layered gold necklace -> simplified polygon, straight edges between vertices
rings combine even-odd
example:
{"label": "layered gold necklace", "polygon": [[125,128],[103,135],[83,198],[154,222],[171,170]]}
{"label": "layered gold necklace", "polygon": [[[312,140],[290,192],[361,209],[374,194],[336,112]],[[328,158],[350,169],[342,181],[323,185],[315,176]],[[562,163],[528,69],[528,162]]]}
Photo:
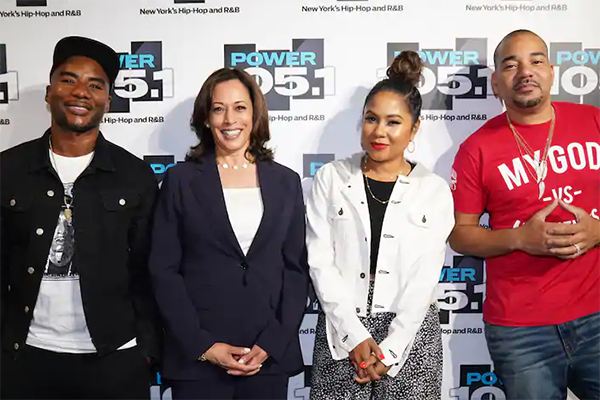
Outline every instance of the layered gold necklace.
{"label": "layered gold necklace", "polygon": [[[508,124],[511,130],[521,157],[523,160],[527,170],[538,185],[538,199],[541,199],[545,190],[545,181],[548,170],[547,160],[554,132],[555,122],[555,115],[554,108],[552,108],[552,117],[549,132],[546,141],[544,150],[540,158],[535,157],[535,152],[522,135],[517,130],[513,125],[507,111],[506,116]],[[525,157],[526,153],[534,164],[533,168]]]}

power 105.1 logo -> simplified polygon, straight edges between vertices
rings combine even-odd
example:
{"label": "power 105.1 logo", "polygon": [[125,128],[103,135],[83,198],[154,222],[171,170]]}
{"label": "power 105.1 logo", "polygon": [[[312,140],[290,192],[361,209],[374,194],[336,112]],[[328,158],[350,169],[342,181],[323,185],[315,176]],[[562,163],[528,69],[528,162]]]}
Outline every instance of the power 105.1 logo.
{"label": "power 105.1 logo", "polygon": [[599,83],[600,69],[600,49],[596,48],[585,48],[582,43],[560,43],[552,42],[549,44],[550,62],[554,65],[555,73],[555,78],[552,90],[553,99],[557,101],[562,101],[589,104],[600,108],[600,87]]}
{"label": "power 105.1 logo", "polygon": [[506,398],[501,381],[492,370],[491,365],[487,364],[479,365],[461,365],[459,376],[459,387],[450,389],[450,396],[457,400],[506,400]]}
{"label": "power 105.1 logo", "polygon": [[326,67],[324,57],[324,39],[292,39],[292,50],[273,50],[257,49],[256,44],[230,44],[224,46],[225,67],[239,68],[244,70],[255,77],[268,102],[269,111],[289,111],[291,99],[298,100],[310,100],[321,99],[335,94],[335,71],[333,67]]}
{"label": "power 105.1 logo", "polygon": [[[453,110],[455,100],[472,100],[485,99],[493,94],[491,87],[491,78],[492,70],[487,67],[487,38],[456,38],[455,43],[455,49],[431,48],[421,48],[420,43],[387,43],[387,66],[391,65],[394,58],[403,51],[411,50],[417,52],[425,64],[422,81],[419,89],[423,99],[423,109],[428,110]],[[378,70],[377,76],[380,80],[386,77],[386,67]]]}
{"label": "power 105.1 logo", "polygon": [[151,167],[159,184],[163,184],[162,183],[164,176],[168,169],[176,165],[178,162],[175,161],[175,157],[172,155],[147,155],[143,157],[143,158]]}
{"label": "power 105.1 logo", "polygon": [[158,41],[151,42],[131,42],[131,53],[119,53],[121,69],[114,83],[110,113],[129,113],[132,102],[154,102],[161,101],[165,98],[173,97],[173,69],[163,68],[162,42]]}
{"label": "power 105.1 logo", "polygon": [[16,71],[8,71],[6,45],[4,44],[0,44],[0,104],[6,104],[10,101],[18,100],[19,95],[18,88],[18,76]]}
{"label": "power 105.1 logo", "polygon": [[440,311],[440,324],[450,324],[450,314],[478,314],[482,313],[482,306],[485,295],[484,268],[484,260],[472,257],[454,256],[452,267],[444,266],[437,289],[437,294],[438,304]]}

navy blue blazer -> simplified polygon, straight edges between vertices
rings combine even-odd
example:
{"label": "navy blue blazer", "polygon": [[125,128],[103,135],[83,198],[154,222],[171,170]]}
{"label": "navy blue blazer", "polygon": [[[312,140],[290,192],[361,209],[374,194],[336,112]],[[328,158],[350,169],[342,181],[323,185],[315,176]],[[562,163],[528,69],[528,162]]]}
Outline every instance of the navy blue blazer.
{"label": "navy blue blazer", "polygon": [[222,374],[226,371],[208,362],[198,362],[198,358],[216,342],[251,348],[255,343],[270,355],[259,374],[285,373],[291,376],[304,367],[298,334],[307,300],[309,279],[305,240],[305,212],[300,178],[294,171],[275,162],[257,162],[258,177],[264,209],[262,220],[247,255],[242,252],[229,220],[214,153],[207,153],[201,163],[189,161],[170,168],[164,177],[153,224],[152,245],[149,263],[156,298],[165,322],[166,331],[163,373],[165,378],[189,380],[198,378],[200,374]]}

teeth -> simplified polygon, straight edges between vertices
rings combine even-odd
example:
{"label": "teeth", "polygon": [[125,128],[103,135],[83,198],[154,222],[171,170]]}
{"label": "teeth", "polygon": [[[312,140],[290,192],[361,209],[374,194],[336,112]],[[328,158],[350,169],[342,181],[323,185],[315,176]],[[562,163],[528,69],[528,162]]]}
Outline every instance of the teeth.
{"label": "teeth", "polygon": [[221,131],[224,135],[233,136],[237,135],[242,131],[238,129],[239,130],[221,130]]}

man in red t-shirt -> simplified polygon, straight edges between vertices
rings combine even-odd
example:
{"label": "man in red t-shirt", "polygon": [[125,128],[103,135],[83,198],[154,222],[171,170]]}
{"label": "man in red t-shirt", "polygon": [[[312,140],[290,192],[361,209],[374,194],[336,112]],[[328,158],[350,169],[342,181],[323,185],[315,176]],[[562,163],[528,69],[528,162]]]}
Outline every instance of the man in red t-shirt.
{"label": "man in red t-shirt", "polygon": [[[508,34],[500,43],[494,54],[495,71],[491,78],[494,94],[505,104],[506,112],[490,120],[464,142],[456,155],[452,173],[456,226],[450,238],[451,247],[457,252],[485,258],[487,265],[487,294],[483,309],[487,343],[496,371],[504,385],[508,399],[566,399],[568,386],[580,399],[600,399],[600,191],[600,109],[591,106],[550,101],[550,90],[555,77],[545,42],[533,32],[521,30]],[[483,212],[489,213],[490,231],[478,225]]]}

